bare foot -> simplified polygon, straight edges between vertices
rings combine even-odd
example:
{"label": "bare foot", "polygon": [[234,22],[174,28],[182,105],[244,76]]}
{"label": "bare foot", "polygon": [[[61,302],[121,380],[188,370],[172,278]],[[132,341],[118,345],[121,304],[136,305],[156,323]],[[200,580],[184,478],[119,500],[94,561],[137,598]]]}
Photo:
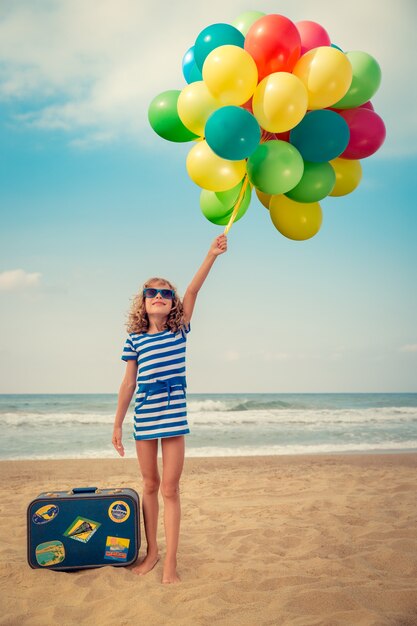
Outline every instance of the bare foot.
{"label": "bare foot", "polygon": [[139,575],[145,575],[155,567],[160,558],[160,554],[147,554],[146,556],[140,564],[132,569],[132,573]]}
{"label": "bare foot", "polygon": [[164,564],[162,580],[162,583],[167,584],[173,583],[177,583],[181,582],[176,570],[176,559],[172,560],[166,558]]}

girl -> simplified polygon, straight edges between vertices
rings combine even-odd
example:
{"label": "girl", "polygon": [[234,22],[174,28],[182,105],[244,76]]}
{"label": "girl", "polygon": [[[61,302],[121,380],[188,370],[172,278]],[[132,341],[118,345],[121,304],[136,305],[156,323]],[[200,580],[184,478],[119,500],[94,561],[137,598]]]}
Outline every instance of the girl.
{"label": "girl", "polygon": [[142,576],[149,572],[159,560],[157,541],[157,527],[159,507],[158,492],[161,483],[157,465],[158,439],[161,439],[163,469],[161,490],[164,502],[164,521],[166,541],[166,555],[163,570],[162,583],[180,582],[176,569],[177,563],[176,556],[179,538],[180,518],[179,484],[184,462],[184,435],[189,433],[186,410],[185,345],[196,298],[216,258],[227,250],[227,235],[220,235],[214,240],[204,261],[186,290],[182,304],[172,284],[163,278],[152,278],[145,283],[143,290],[135,296],[127,325],[128,334],[121,359],[127,362],[125,375],[120,388],[112,442],[118,453],[124,457],[124,448],[122,444],[122,424],[137,384],[134,421],[134,436],[143,485],[142,505],[147,547],[147,554],[143,561],[131,571]]}

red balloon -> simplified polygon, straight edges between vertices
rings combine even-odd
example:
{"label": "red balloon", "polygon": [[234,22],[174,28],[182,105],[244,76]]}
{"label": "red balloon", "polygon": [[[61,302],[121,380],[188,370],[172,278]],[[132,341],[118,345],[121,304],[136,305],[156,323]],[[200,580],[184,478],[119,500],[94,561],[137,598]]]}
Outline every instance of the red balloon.
{"label": "red balloon", "polygon": [[350,139],[347,148],[339,157],[349,159],[360,159],[368,157],[376,152],[384,142],[386,134],[385,126],[381,117],[373,111],[367,108],[356,107],[357,108],[340,111],[337,113],[342,116],[348,124],[350,132]]}
{"label": "red balloon", "polygon": [[300,56],[301,50],[301,40],[300,35],[294,23],[284,16],[275,14],[271,14],[263,17],[256,21],[251,27],[247,33],[244,46],[245,50],[251,54],[258,68],[259,82],[267,75],[280,71],[291,72]]}
{"label": "red balloon", "polygon": [[275,137],[274,137],[275,139],[289,142],[290,138],[290,132],[292,131],[284,131],[286,132],[278,133],[274,133]]}
{"label": "red balloon", "polygon": [[248,111],[252,114],[253,114],[252,100],[252,96],[248,101],[241,105],[241,108],[243,108]]}

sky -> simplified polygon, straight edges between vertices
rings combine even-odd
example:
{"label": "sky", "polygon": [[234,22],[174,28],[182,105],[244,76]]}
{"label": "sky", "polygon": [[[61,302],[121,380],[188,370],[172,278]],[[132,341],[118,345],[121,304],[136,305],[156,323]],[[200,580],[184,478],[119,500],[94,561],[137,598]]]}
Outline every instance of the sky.
{"label": "sky", "polygon": [[181,296],[205,257],[213,239],[224,230],[206,220],[199,209],[199,189],[189,178],[184,164],[191,145],[166,142],[150,129],[147,118],[148,103],[160,92],[186,86],[180,69],[183,55],[203,28],[212,23],[231,22],[245,10],[282,14],[294,21],[308,19],[320,22],[343,50],[363,50],[376,57],[382,68],[382,85],[372,101],[387,126],[387,140],[378,153],[362,161],[363,179],[352,195],[322,200],[323,224],[319,234],[305,242],[287,240],[274,227],[267,211],[254,196],[247,213],[229,232],[227,253],[218,257],[197,298],[187,346],[187,380],[189,393],[396,392],[417,391],[416,191],[417,147],[417,83],[415,74],[417,5],[411,0],[400,0],[394,5],[386,0],[252,2],[213,0],[207,3],[118,0],[2,1],[0,10],[0,393],[118,393],[126,365],[120,358],[125,339],[127,315],[133,297],[151,275],[164,276],[175,284]]}

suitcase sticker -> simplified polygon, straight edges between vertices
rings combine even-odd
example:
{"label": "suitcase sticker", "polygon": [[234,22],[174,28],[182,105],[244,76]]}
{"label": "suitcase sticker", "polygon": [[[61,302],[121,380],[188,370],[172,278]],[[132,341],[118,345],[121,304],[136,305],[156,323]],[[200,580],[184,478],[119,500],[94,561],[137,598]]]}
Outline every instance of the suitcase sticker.
{"label": "suitcase sticker", "polygon": [[42,524],[47,523],[51,521],[58,515],[59,511],[59,506],[52,504],[48,504],[38,509],[33,515],[32,519],[33,523],[38,524]]}
{"label": "suitcase sticker", "polygon": [[130,510],[129,506],[126,502],[119,500],[120,501],[113,502],[110,506],[108,512],[110,519],[116,523],[120,523],[125,521],[129,518]]}
{"label": "suitcase sticker", "polygon": [[39,565],[43,567],[53,565],[59,564],[64,560],[65,556],[65,549],[61,541],[55,540],[56,541],[51,541],[40,544],[36,547],[36,558]]}
{"label": "suitcase sticker", "polygon": [[92,520],[78,516],[67,529],[64,533],[64,536],[70,537],[72,539],[85,543],[90,539],[97,530],[101,524]]}
{"label": "suitcase sticker", "polygon": [[122,538],[107,536],[106,547],[104,558],[106,559],[120,561],[126,561],[129,545],[131,540],[127,538]]}

